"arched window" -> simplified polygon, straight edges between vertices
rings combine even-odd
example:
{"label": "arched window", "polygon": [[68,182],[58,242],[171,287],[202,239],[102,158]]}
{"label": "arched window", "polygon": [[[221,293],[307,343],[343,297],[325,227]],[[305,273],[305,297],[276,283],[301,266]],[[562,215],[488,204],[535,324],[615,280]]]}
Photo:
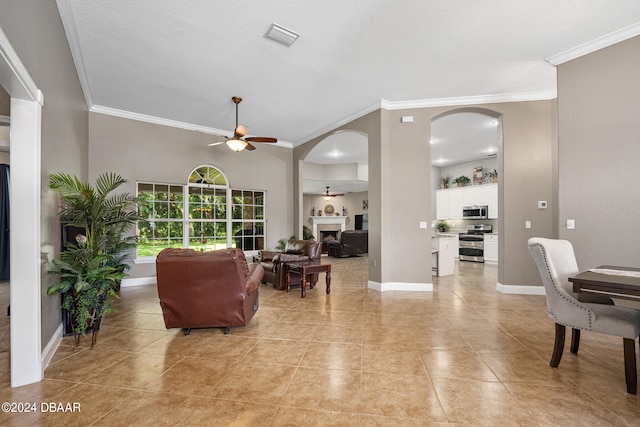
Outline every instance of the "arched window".
{"label": "arched window", "polygon": [[183,186],[163,183],[152,183],[138,182],[139,212],[145,219],[138,222],[138,257],[154,257],[165,247],[187,247],[199,250],[211,250],[229,247],[237,247],[250,252],[264,249],[265,235],[265,192],[257,190],[231,189],[223,172],[216,167],[205,165],[196,168],[190,173],[187,184]]}
{"label": "arched window", "polygon": [[224,174],[217,168],[210,166],[202,166],[197,168],[190,174],[188,182],[188,216],[187,220],[188,236],[187,246],[195,249],[199,248],[204,250],[215,249],[220,249],[228,247],[228,185]]}

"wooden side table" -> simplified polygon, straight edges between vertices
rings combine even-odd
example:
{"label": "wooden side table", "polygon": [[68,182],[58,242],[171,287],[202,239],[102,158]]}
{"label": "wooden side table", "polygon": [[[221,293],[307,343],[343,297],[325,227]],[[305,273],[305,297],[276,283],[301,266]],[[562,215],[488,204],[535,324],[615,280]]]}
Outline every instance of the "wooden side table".
{"label": "wooden side table", "polygon": [[286,264],[287,270],[287,292],[291,291],[290,285],[291,281],[291,274],[297,274],[301,276],[301,297],[305,299],[306,293],[306,283],[308,275],[325,272],[326,276],[326,293],[330,295],[331,271],[331,264],[325,264],[315,261],[306,261],[302,262],[294,262]]}

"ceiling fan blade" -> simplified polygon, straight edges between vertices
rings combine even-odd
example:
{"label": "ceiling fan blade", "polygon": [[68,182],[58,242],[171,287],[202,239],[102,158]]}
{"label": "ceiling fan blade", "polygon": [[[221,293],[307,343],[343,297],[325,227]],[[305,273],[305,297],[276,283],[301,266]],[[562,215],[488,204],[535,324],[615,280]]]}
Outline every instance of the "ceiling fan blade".
{"label": "ceiling fan blade", "polygon": [[245,148],[247,150],[252,151],[256,149],[256,147],[251,144],[247,142],[247,144]]}
{"label": "ceiling fan blade", "polygon": [[263,143],[275,143],[278,141],[277,138],[265,137],[249,137],[244,139],[247,141]]}
{"label": "ceiling fan blade", "polygon": [[216,142],[208,144],[208,146],[213,147],[211,146],[215,146],[226,143],[226,141],[219,141],[217,142]]}

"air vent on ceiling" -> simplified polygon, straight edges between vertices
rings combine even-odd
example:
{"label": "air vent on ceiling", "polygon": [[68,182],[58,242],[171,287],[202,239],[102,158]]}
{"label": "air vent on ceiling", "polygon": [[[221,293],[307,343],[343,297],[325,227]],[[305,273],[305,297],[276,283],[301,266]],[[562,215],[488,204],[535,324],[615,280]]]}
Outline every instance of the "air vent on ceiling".
{"label": "air vent on ceiling", "polygon": [[264,37],[271,39],[275,41],[283,44],[287,46],[291,46],[298,38],[300,35],[277,24],[273,23],[264,35]]}
{"label": "air vent on ceiling", "polygon": [[489,154],[486,156],[491,158],[493,157],[497,157],[497,153],[492,153],[494,154]]}

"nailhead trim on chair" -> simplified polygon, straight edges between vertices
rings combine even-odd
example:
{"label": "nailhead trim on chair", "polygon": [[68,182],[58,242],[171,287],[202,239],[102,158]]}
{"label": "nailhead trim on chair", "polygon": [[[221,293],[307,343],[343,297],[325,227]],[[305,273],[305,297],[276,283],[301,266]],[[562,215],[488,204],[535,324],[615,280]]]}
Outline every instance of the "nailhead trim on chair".
{"label": "nailhead trim on chair", "polygon": [[[530,246],[535,246],[540,248],[544,254],[545,266],[547,270],[548,275],[551,279],[553,283],[553,291],[557,293],[564,300],[582,310],[586,310],[588,314],[588,318],[589,328],[588,330],[592,330],[592,316],[593,312],[587,308],[583,306],[578,304],[573,300],[568,298],[558,291],[558,287],[550,271],[549,266],[547,262],[548,257],[544,247],[538,243],[535,243]],[[576,329],[582,329],[584,328],[564,323],[557,320],[555,314],[549,313],[553,316],[555,321],[560,324],[569,327]]]}

